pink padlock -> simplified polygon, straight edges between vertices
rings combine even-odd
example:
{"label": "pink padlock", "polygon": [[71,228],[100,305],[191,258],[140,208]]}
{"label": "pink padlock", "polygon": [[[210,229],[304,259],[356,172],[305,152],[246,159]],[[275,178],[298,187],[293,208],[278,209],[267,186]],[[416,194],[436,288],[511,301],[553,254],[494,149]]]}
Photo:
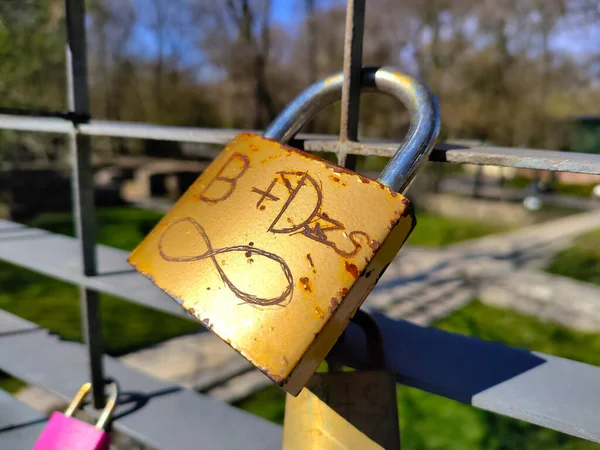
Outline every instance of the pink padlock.
{"label": "pink padlock", "polygon": [[110,434],[104,430],[116,406],[118,394],[117,383],[111,382],[111,392],[104,409],[95,426],[72,417],[73,413],[80,407],[85,397],[91,388],[91,383],[87,383],[82,386],[67,409],[65,413],[55,412],[51,415],[49,421],[32,450],[109,450]]}

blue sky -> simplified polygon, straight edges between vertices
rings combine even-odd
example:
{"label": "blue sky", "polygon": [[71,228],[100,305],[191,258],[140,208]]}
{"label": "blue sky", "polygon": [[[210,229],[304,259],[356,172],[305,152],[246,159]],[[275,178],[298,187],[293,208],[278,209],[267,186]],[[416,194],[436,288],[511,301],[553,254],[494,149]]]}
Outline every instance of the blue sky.
{"label": "blue sky", "polygon": [[[571,24],[561,24],[551,42],[553,49],[570,54],[577,58],[582,58],[594,53],[599,54],[600,26],[576,27]],[[304,0],[273,0],[272,9],[272,19],[292,35],[305,16]],[[135,39],[132,43],[132,51],[138,54],[153,57],[157,51],[156,40],[151,31],[146,28],[141,24],[136,27]],[[179,51],[186,55],[186,61],[195,64],[202,62],[202,55],[194,43],[179,36],[173,36]],[[315,3],[322,5],[331,6],[335,4],[345,4],[345,0],[322,0]],[[146,3],[137,3],[143,16],[148,10],[142,6]],[[209,75],[213,72],[210,70],[203,75]],[[197,64],[201,67],[206,65]],[[145,0],[137,0],[142,2]]]}
{"label": "blue sky", "polygon": [[[576,27],[571,24],[562,24],[558,29],[556,34],[553,38],[551,44],[554,49],[580,56],[599,52],[600,48],[600,26]],[[303,0],[275,0],[273,3],[273,18],[288,30],[294,30],[299,18],[303,17],[305,12],[304,9]],[[331,0],[328,2],[319,2],[325,4],[345,4],[345,0]]]}
{"label": "blue sky", "polygon": [[[138,22],[135,27],[133,40],[130,44],[132,53],[139,55],[143,55],[149,58],[153,58],[158,52],[157,40],[152,31],[146,24],[152,20],[153,10],[145,8],[144,0],[137,0],[137,5],[139,13]],[[297,27],[303,19],[305,14],[304,5],[304,0],[274,0],[272,4],[272,20],[291,34],[295,32]],[[183,38],[174,36],[173,38],[181,48],[179,50],[184,52],[189,63],[197,63],[203,60],[200,52],[193,43]],[[345,3],[345,0],[322,0],[315,2],[321,5],[327,4],[332,5],[338,3]]]}
{"label": "blue sky", "polygon": [[276,21],[280,23],[287,28],[290,27],[294,27],[298,16],[303,17],[304,11],[300,7],[300,2],[292,2],[288,1],[275,1],[273,5],[273,16]]}
{"label": "blue sky", "polygon": [[578,56],[587,55],[600,52],[600,28],[598,25],[583,27],[565,26],[559,27],[559,31],[553,40],[553,46],[555,49],[570,53]]}

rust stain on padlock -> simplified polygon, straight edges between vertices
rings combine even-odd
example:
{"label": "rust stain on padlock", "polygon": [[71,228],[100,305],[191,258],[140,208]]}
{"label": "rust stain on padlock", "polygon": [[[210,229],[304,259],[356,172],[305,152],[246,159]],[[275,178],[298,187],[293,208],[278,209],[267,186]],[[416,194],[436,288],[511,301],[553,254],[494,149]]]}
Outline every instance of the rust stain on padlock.
{"label": "rust stain on padlock", "polygon": [[403,196],[376,182],[303,152],[253,134],[243,133],[236,137],[190,188],[130,256],[129,262],[177,301],[189,312],[287,391],[296,396],[321,362],[408,236],[414,225],[413,209]]}
{"label": "rust stain on padlock", "polygon": [[310,280],[308,277],[303,277],[299,280],[300,282],[302,287],[305,291],[312,292]]}
{"label": "rust stain on padlock", "polygon": [[358,267],[354,264],[347,261],[345,263],[346,271],[352,275],[355,279],[359,277]]}
{"label": "rust stain on padlock", "polygon": [[333,314],[339,305],[339,301],[336,297],[332,297],[330,303],[328,310],[330,314]]}

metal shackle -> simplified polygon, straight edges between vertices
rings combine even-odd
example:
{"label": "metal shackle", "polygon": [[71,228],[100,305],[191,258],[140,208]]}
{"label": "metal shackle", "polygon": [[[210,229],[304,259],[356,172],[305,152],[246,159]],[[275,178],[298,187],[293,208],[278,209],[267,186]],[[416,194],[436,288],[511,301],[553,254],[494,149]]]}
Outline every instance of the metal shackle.
{"label": "metal shackle", "polygon": [[[103,429],[105,428],[115,409],[119,394],[118,384],[114,381],[111,381],[109,385],[111,389],[107,402],[98,419],[94,427],[98,429]],[[64,415],[68,417],[72,417],[76,410],[80,408],[92,387],[92,383],[87,382],[81,386],[81,387],[65,411]]]}
{"label": "metal shackle", "polygon": [[[397,192],[402,192],[406,190],[420,167],[427,160],[439,133],[440,127],[440,114],[437,100],[428,87],[419,81],[392,68],[380,67],[362,67],[361,72],[361,90],[382,92],[398,99],[405,105],[409,113],[411,121],[407,135],[398,149],[376,180]],[[263,136],[286,144],[313,117],[325,107],[341,98],[343,79],[343,73],[341,72],[316,82],[300,93],[275,119],[264,132]]]}
{"label": "metal shackle", "polygon": [[[360,368],[371,370],[385,370],[386,366],[386,362],[383,341],[383,337],[380,329],[374,318],[360,307],[350,321],[360,327],[365,335],[368,361],[368,365]],[[328,370],[330,373],[335,372],[340,372],[343,365],[342,359],[340,358],[342,349],[347,345],[345,337],[347,332],[345,331],[338,339],[333,350],[325,358],[328,364]]]}

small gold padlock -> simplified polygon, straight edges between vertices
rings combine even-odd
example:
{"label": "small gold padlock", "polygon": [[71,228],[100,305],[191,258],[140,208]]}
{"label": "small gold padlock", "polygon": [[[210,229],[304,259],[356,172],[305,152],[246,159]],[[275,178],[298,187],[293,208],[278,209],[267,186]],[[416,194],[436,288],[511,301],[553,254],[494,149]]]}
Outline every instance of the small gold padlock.
{"label": "small gold padlock", "polygon": [[312,85],[284,110],[262,136],[246,133],[237,136],[194,183],[130,256],[129,262],[179,303],[190,313],[288,392],[296,396],[316,370],[412,230],[415,220],[410,202],[401,195],[432,148],[439,130],[439,111],[434,97],[424,85],[398,72],[382,68],[363,68],[362,87],[378,89],[402,100],[411,114],[412,121],[406,140],[376,182],[299,150],[283,145],[320,109],[340,97],[343,74],[334,76]]}
{"label": "small gold padlock", "polygon": [[385,368],[385,361],[381,336],[375,320],[359,309],[353,320],[363,328],[367,337],[367,347],[371,364],[370,369],[351,372],[343,372],[328,359],[329,371],[325,373],[315,373],[306,386],[297,397],[287,394],[285,411],[283,445],[284,450],[316,449],[327,450],[358,449],[362,450],[379,449],[400,449],[400,435],[397,406],[395,376]]}

